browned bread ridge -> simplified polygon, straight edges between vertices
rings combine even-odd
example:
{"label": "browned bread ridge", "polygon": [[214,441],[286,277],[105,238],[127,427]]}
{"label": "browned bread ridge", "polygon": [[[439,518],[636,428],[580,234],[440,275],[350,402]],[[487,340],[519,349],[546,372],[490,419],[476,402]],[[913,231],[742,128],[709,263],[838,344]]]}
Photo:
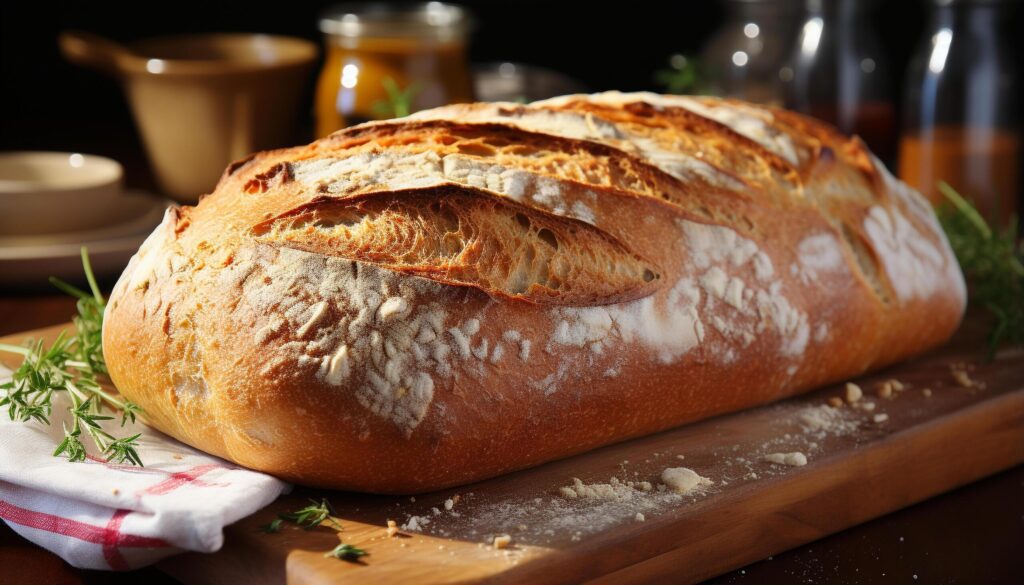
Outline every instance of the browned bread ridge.
{"label": "browned bread ridge", "polygon": [[347,129],[303,147],[260,153],[230,166],[215,190],[194,207],[174,208],[136,254],[114,290],[105,318],[104,350],[111,376],[121,393],[143,406],[149,424],[200,449],[299,483],[372,492],[412,493],[470,482],[727,411],[772,401],[909,357],[944,342],[956,328],[965,306],[964,280],[927,202],[884,169],[860,141],[798,114],[730,100],[613,92],[570,96],[526,105],[500,103],[455,105]]}

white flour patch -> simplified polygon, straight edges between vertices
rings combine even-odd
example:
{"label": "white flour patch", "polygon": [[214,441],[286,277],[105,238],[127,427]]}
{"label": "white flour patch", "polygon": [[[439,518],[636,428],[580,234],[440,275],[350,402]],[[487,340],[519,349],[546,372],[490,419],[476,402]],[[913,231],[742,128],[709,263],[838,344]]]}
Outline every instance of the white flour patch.
{"label": "white flour patch", "polygon": [[795,267],[795,273],[806,285],[817,282],[821,273],[837,272],[846,268],[846,264],[841,246],[836,237],[829,233],[820,233],[805,238],[797,245],[797,253],[798,263]]}
{"label": "white flour patch", "polygon": [[[479,322],[472,318],[462,325],[448,323],[447,311],[438,303],[421,300],[421,296],[440,297],[446,287],[423,279],[403,277],[374,267],[291,249],[260,246],[239,250],[237,261],[220,273],[220,285],[240,288],[235,317],[263,324],[258,335],[270,340],[264,375],[279,367],[300,367],[327,383],[354,392],[358,402],[372,413],[390,421],[409,435],[425,417],[434,397],[435,376],[452,376],[455,360],[469,357],[473,335],[479,330]],[[445,334],[457,330],[456,338]]]}
{"label": "white flour patch", "polygon": [[899,299],[905,302],[918,298],[925,299],[950,286],[951,282],[948,273],[948,258],[928,239],[922,236],[902,214],[894,208],[887,210],[878,206],[873,206],[864,221],[864,228],[879,257],[889,279]]}
{"label": "white flour patch", "polygon": [[[895,223],[878,217],[873,220],[870,215],[864,222],[872,221],[877,224],[874,229],[879,233],[880,239],[909,250],[890,255],[896,257],[888,260],[883,256],[883,262],[891,279],[894,270],[902,269],[902,263],[917,264],[919,268],[936,270],[935,277],[923,283],[903,283],[902,292],[909,295],[934,292],[929,281],[939,281],[938,287],[954,293],[962,306],[966,304],[967,294],[965,280],[945,235],[930,204],[921,194],[893,176],[881,161],[872,155],[873,163],[886,184],[889,194],[925,225],[930,233],[939,243],[938,249],[913,229],[905,218],[897,212],[898,217]],[[922,248],[921,258],[916,261],[902,256],[916,254],[914,246]],[[915,245],[908,242],[903,245],[897,240],[901,237],[919,240]],[[900,227],[900,223],[908,225],[909,230]],[[894,228],[886,235],[887,227]],[[941,263],[935,264],[935,259],[941,259]],[[898,288],[897,295],[902,294]]]}
{"label": "white flour patch", "polygon": [[697,306],[700,300],[700,291],[691,279],[685,278],[678,281],[661,303],[650,297],[613,306],[557,309],[553,313],[558,320],[550,341],[554,344],[582,347],[600,342],[602,347],[613,341],[628,343],[641,343],[655,353],[661,363],[673,363],[699,343],[703,337],[703,326],[697,313]]}
{"label": "white flour patch", "polygon": [[[770,279],[774,275],[770,260],[753,241],[742,237],[730,228],[678,220],[687,244],[685,251],[691,258],[695,267],[704,271],[699,281],[707,296],[702,311],[703,320],[712,324],[725,338],[746,346],[766,332],[773,332],[780,337],[779,352],[783,357],[798,358],[802,356],[810,339],[810,323],[807,314],[792,303],[782,290],[782,281]],[[724,350],[716,353],[724,356],[729,354]]]}

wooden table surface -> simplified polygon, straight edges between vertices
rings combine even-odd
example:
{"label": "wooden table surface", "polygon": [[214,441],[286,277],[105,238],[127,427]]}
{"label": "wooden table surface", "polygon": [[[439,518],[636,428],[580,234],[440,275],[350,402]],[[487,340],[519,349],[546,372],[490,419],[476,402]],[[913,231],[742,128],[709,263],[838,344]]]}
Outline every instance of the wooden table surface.
{"label": "wooden table surface", "polygon": [[[996,583],[1024,583],[1024,467],[1018,467],[960,489],[714,579],[712,583]],[[72,570],[54,556],[26,542],[0,522],[0,583],[141,583],[156,585],[175,582],[154,569],[122,574]],[[73,301],[56,295],[0,296],[0,335],[65,322],[74,311]]]}

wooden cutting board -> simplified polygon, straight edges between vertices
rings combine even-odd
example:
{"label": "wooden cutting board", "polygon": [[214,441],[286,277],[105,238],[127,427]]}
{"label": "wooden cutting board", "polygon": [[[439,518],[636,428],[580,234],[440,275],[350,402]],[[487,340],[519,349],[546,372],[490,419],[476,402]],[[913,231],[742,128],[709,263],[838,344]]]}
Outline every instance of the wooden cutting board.
{"label": "wooden cutting board", "polygon": [[[695,582],[792,548],[1024,462],[1024,350],[1005,350],[986,361],[981,324],[969,321],[949,345],[928,355],[856,381],[874,408],[827,406],[828,399],[845,395],[843,385],[825,388],[802,397],[705,421],[469,486],[416,497],[389,497],[298,489],[253,516],[227,528],[225,547],[215,555],[187,554],[164,561],[160,568],[186,583],[314,584],[375,583],[573,583],[590,580],[599,583]],[[309,531],[287,525],[276,535],[258,531],[280,512],[292,511],[324,496],[335,506],[342,532],[325,527]],[[686,496],[658,489],[663,469],[687,467],[714,482]],[[358,564],[324,557],[340,540],[370,552]],[[615,494],[612,498],[566,497],[559,488],[574,486],[574,479]],[[803,452],[809,463],[798,467],[765,462],[765,454]],[[422,527],[388,538],[385,527],[388,518],[406,525],[413,516]],[[889,398],[876,397],[877,385],[893,378],[906,387]],[[496,534],[510,534],[513,544],[501,551],[488,544]],[[638,481],[653,484],[647,492]]]}

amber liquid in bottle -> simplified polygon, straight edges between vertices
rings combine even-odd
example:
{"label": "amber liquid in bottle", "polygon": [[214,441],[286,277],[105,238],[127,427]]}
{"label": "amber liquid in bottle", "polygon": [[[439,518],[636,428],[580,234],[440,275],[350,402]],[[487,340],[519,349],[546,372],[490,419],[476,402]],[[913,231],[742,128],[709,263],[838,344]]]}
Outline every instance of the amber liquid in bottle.
{"label": "amber liquid in bottle", "polygon": [[845,133],[857,135],[864,141],[872,152],[887,164],[891,164],[896,148],[896,116],[893,104],[882,101],[868,101],[856,104],[851,115],[847,115],[845,119],[840,119],[839,108],[832,104],[812,104],[808,113],[812,116],[835,126]]}
{"label": "amber liquid in bottle", "polygon": [[1016,197],[1018,186],[1019,139],[1015,134],[1002,130],[990,128],[975,128],[944,124],[931,129],[917,130],[903,134],[899,151],[899,170],[902,179],[919,190],[935,204],[945,200],[936,185],[943,180],[973,203],[987,220],[997,225],[1005,224],[1016,209]]}
{"label": "amber liquid in bottle", "polygon": [[322,137],[347,126],[369,120],[393,117],[396,113],[388,105],[391,99],[385,87],[385,80],[390,78],[400,90],[411,90],[410,112],[451,103],[472,101],[472,90],[465,57],[465,44],[461,41],[431,42],[415,38],[362,38],[348,41],[351,47],[330,42],[316,92],[315,111],[317,136]]}

